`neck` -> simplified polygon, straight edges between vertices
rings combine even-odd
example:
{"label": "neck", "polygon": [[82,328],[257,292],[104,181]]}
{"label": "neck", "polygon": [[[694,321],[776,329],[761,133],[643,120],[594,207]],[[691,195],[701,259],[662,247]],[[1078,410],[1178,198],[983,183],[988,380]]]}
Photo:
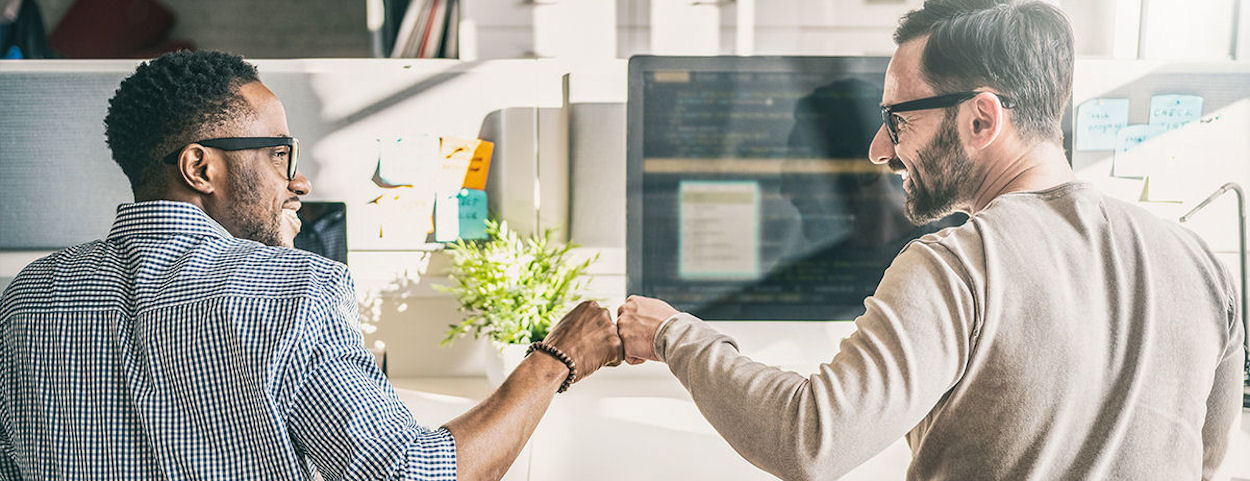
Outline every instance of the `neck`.
{"label": "neck", "polygon": [[971,204],[968,208],[968,214],[974,214],[983,209],[997,197],[1008,193],[1044,190],[1076,179],[1060,145],[1050,142],[1040,142],[1022,150],[1008,154],[993,155],[986,161],[980,163],[985,166],[976,189],[970,199]]}
{"label": "neck", "polygon": [[168,191],[156,193],[146,193],[134,192],[135,202],[139,202],[161,200],[184,202],[192,204],[207,212],[202,197],[188,192],[169,189]]}

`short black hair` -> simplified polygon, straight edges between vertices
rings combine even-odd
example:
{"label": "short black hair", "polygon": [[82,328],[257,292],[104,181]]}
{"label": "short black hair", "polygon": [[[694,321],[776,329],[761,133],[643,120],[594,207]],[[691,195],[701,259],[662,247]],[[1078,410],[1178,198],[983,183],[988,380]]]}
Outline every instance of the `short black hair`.
{"label": "short black hair", "polygon": [[898,45],[926,35],[930,36],[922,54],[922,70],[926,80],[939,94],[965,91],[983,87],[993,88],[1014,101],[1015,107],[1009,112],[1024,139],[1062,141],[1061,118],[1071,97],[1075,53],[1072,27],[1066,15],[1055,6],[1036,0],[928,0],[921,9],[911,11],[902,18],[893,38]]}
{"label": "short black hair", "polygon": [[106,140],[114,159],[129,179],[137,200],[155,195],[164,187],[160,180],[161,158],[188,143],[203,140],[200,136],[231,121],[252,113],[251,107],[239,93],[239,86],[258,80],[256,68],[238,56],[216,51],[184,51],[167,54],[139,65],[134,74],[123,80],[110,101],[108,112],[104,120]]}

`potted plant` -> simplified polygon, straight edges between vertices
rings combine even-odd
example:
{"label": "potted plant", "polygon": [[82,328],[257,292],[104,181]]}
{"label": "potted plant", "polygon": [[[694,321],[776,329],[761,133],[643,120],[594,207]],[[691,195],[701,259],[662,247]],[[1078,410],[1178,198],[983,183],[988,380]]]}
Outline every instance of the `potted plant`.
{"label": "potted plant", "polygon": [[545,337],[553,323],[560,319],[571,306],[582,300],[581,291],[588,279],[584,274],[590,264],[597,260],[598,254],[581,262],[573,261],[570,251],[577,246],[552,241],[554,230],[549,229],[539,234],[523,238],[507,227],[507,223],[486,220],[487,239],[479,241],[458,240],[446,246],[451,259],[450,285],[435,287],[441,291],[455,295],[466,317],[458,323],[452,324],[442,344],[447,344],[470,332],[476,338],[487,337],[494,348],[487,350],[486,372],[492,384],[499,385],[521,360],[528,345]]}

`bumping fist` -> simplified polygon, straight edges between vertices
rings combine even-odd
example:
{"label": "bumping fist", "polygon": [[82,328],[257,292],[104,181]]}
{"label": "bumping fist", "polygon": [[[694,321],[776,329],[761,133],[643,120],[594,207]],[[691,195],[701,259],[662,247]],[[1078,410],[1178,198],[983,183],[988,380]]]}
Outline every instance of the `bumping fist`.
{"label": "bumping fist", "polygon": [[626,361],[631,364],[638,364],[648,360],[659,361],[654,349],[654,340],[658,329],[664,321],[679,312],[663,300],[638,296],[630,296],[618,310],[618,316],[617,327],[619,336],[624,346],[624,353]]}
{"label": "bumping fist", "polygon": [[618,365],[623,357],[622,343],[618,335],[609,311],[593,301],[586,301],[579,304],[554,325],[544,341],[567,354],[576,363],[578,380],[583,379],[605,365]]}

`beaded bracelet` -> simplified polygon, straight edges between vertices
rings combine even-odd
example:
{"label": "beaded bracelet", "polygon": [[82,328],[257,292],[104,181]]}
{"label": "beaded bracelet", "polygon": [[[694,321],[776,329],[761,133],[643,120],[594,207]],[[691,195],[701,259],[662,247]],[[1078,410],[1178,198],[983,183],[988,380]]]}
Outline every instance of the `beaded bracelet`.
{"label": "beaded bracelet", "polygon": [[526,357],[536,349],[549,354],[564,363],[569,370],[569,373],[559,388],[557,393],[562,393],[566,391],[570,385],[577,381],[577,377],[576,364],[569,356],[559,349],[542,341],[531,343],[526,353]]}

